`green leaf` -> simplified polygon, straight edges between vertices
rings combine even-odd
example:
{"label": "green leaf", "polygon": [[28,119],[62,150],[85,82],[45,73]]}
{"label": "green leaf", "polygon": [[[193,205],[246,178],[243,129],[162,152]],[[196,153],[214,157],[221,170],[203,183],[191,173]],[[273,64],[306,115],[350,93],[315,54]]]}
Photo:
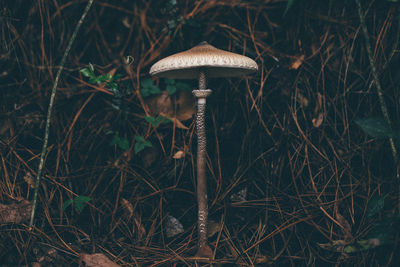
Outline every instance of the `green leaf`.
{"label": "green leaf", "polygon": [[135,144],[134,149],[135,154],[137,154],[141,151],[145,149],[147,147],[152,147],[152,145],[150,141],[145,140],[143,136],[135,136],[135,140],[136,140]]}
{"label": "green leaf", "polygon": [[62,207],[63,211],[67,210],[65,209],[67,208],[73,204],[73,205],[78,212],[81,212],[85,206],[83,205],[91,200],[91,198],[87,196],[78,196],[73,199],[68,199],[70,200],[65,201]]}
{"label": "green leaf", "polygon": [[175,85],[175,80],[173,79],[166,78],[165,81],[166,84],[169,85]]}
{"label": "green leaf", "polygon": [[143,150],[147,147],[152,147],[152,145],[150,141],[146,141],[144,142],[139,142],[135,143],[134,150],[135,154],[137,154]]}
{"label": "green leaf", "polygon": [[145,120],[151,124],[152,126],[156,128],[157,127],[161,124],[163,124],[167,123],[172,122],[171,120],[167,118],[162,116],[157,116],[159,117],[155,118],[151,116],[144,116]]}
{"label": "green leaf", "polygon": [[95,77],[91,77],[89,80],[89,83],[93,84],[97,84],[98,82],[98,81],[97,77],[93,76]]}
{"label": "green leaf", "polygon": [[284,12],[283,16],[284,18],[291,7],[292,7],[295,1],[293,0],[288,0],[288,2],[286,8]]}
{"label": "green leaf", "polygon": [[367,236],[369,239],[373,239],[378,240],[380,245],[384,245],[393,242],[400,226],[400,219],[399,215],[386,215],[380,221],[376,222],[375,222],[373,227],[369,232]]}
{"label": "green leaf", "polygon": [[91,78],[95,76],[93,72],[94,71],[89,70],[91,69],[85,68],[83,69],[82,69],[78,72],[81,72],[83,76]]}
{"label": "green leaf", "polygon": [[171,123],[172,121],[172,120],[166,117],[160,116],[162,119],[160,123],[163,124]]}
{"label": "green leaf", "polygon": [[121,74],[115,74],[113,78],[112,77],[112,81],[116,81],[120,79],[122,76]]}
{"label": "green leaf", "polygon": [[144,142],[145,140],[146,139],[142,136],[139,136],[135,135],[135,140],[138,142]]}
{"label": "green leaf", "polygon": [[62,210],[65,211],[66,209],[67,208],[72,205],[73,201],[72,199],[69,199],[63,203]]}
{"label": "green leaf", "polygon": [[145,120],[150,123],[153,127],[157,127],[160,123],[162,119],[162,117],[159,117],[155,118],[151,116],[145,116]]}
{"label": "green leaf", "polygon": [[91,199],[90,197],[86,196],[77,196],[74,200],[74,206],[77,211],[81,212],[83,210],[84,206],[84,204],[90,201]]}
{"label": "green leaf", "polygon": [[144,97],[148,97],[148,96],[156,94],[160,94],[161,92],[161,90],[155,85],[151,79],[145,79],[141,81],[141,87],[140,91],[142,96]]}
{"label": "green leaf", "polygon": [[149,87],[153,86],[154,85],[152,80],[150,79],[145,79],[141,81],[141,86],[146,88]]}
{"label": "green leaf", "polygon": [[383,210],[386,196],[384,195],[380,196],[375,196],[368,202],[366,214],[367,217],[372,217],[376,215]]}
{"label": "green leaf", "polygon": [[127,151],[125,150],[129,150],[129,145],[130,147],[129,141],[125,138],[120,138],[119,143],[117,144],[121,149]]}
{"label": "green leaf", "polygon": [[175,85],[168,85],[167,84],[166,89],[169,95],[173,95],[175,92],[176,94],[177,88]]}
{"label": "green leaf", "polygon": [[135,142],[134,150],[135,154],[137,154],[145,148],[144,143],[138,142],[136,144]]}
{"label": "green leaf", "polygon": [[123,150],[129,150],[130,144],[128,139],[122,137],[122,138],[117,134],[119,133],[115,133],[112,140],[111,139],[110,145],[116,145]]}
{"label": "green leaf", "polygon": [[386,138],[393,137],[393,133],[390,127],[382,117],[372,117],[368,118],[359,118],[355,120],[355,123],[361,127],[365,133],[375,138]]}
{"label": "green leaf", "polygon": [[376,246],[373,240],[365,239],[367,240],[360,240],[355,242],[355,245],[348,245],[344,247],[343,252],[348,253],[353,253],[370,249],[376,247]]}
{"label": "green leaf", "polygon": [[108,82],[110,83],[107,83],[108,88],[109,86],[109,91],[113,92],[117,92],[118,91],[118,87],[117,83],[113,82]]}
{"label": "green leaf", "polygon": [[107,74],[98,76],[94,79],[97,84],[99,84],[103,83],[112,79],[112,75],[108,73]]}

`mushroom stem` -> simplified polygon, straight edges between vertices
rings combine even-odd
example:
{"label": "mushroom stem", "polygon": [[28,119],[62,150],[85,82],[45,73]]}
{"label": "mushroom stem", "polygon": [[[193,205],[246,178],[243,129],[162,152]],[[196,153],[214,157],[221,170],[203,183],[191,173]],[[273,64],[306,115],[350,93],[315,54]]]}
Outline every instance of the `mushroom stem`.
{"label": "mushroom stem", "polygon": [[205,71],[202,67],[199,72],[199,90],[206,90],[206,76]]}
{"label": "mushroom stem", "polygon": [[204,71],[200,70],[199,79],[199,90],[194,90],[193,93],[197,100],[196,128],[197,134],[197,190],[198,212],[198,233],[199,239],[197,256],[212,258],[212,252],[207,243],[207,235],[208,213],[207,188],[206,173],[205,164],[206,142],[205,119],[206,98],[210,95],[212,91],[206,88],[206,76]]}

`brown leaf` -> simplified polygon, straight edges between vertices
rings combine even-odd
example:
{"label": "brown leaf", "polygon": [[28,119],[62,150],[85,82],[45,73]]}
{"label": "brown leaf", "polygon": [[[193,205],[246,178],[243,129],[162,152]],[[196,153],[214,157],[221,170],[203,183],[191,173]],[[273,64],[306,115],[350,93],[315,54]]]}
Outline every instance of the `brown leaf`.
{"label": "brown leaf", "polygon": [[160,115],[167,118],[173,122],[177,128],[184,129],[184,130],[188,130],[189,128],[184,125],[181,121],[174,117],[170,117],[167,115],[163,113],[160,113]]}
{"label": "brown leaf", "polygon": [[146,231],[144,227],[141,223],[141,221],[140,216],[136,213],[134,212],[134,208],[132,204],[126,199],[122,198],[121,203],[122,206],[124,210],[124,214],[125,218],[129,221],[133,218],[133,221],[136,227],[138,235],[138,239],[141,240],[143,236],[147,235],[146,234]]}
{"label": "brown leaf", "polygon": [[195,100],[191,92],[185,91],[180,91],[178,96],[175,101],[176,109],[175,118],[176,118],[181,121],[184,121],[192,118],[195,113],[195,107],[196,109]]}
{"label": "brown leaf", "polygon": [[[161,115],[170,119],[176,122],[177,127],[181,128],[182,124],[181,122],[192,118],[195,113],[195,101],[193,95],[189,92],[185,91],[181,91],[176,94],[172,96],[168,95],[168,91],[164,91],[159,95],[155,96],[145,99],[145,102],[149,108],[150,112],[152,116]],[[183,125],[182,129],[187,129],[187,127]]]}
{"label": "brown leaf", "polygon": [[4,204],[0,204],[0,223],[20,223],[29,220],[31,211],[31,203],[26,200],[21,201],[23,202],[17,203],[13,203],[8,205]]}
{"label": "brown leaf", "polygon": [[270,261],[270,260],[267,256],[263,255],[258,255],[255,261],[256,264],[265,264],[272,265],[272,261]]}
{"label": "brown leaf", "polygon": [[351,233],[351,227],[348,221],[340,214],[338,210],[336,210],[336,218],[338,222],[339,222],[342,227],[342,230],[345,236],[345,239],[346,241],[354,239]]}
{"label": "brown leaf", "polygon": [[79,262],[81,265],[86,264],[83,266],[90,267],[120,267],[120,266],[109,259],[103,254],[99,253],[95,254],[89,254],[83,253],[80,256],[80,258]]}
{"label": "brown leaf", "polygon": [[158,115],[162,113],[168,115],[172,115],[173,111],[173,109],[172,100],[167,91],[163,91],[161,94],[151,97],[145,99],[145,102],[149,108],[151,115]]}
{"label": "brown leaf", "polygon": [[36,186],[35,181],[31,173],[29,172],[27,172],[24,177],[24,181],[28,184],[30,188],[35,188]]}
{"label": "brown leaf", "polygon": [[177,152],[173,155],[174,160],[175,159],[180,159],[184,157],[185,156],[185,152],[183,151],[179,151]]}
{"label": "brown leaf", "polygon": [[134,213],[134,209],[132,204],[127,200],[123,198],[122,197],[121,204],[124,210],[124,214],[125,216],[128,220],[132,217]]}
{"label": "brown leaf", "polygon": [[322,113],[319,113],[317,118],[313,118],[312,121],[314,127],[316,128],[320,127],[324,119],[324,117]]}
{"label": "brown leaf", "polygon": [[289,67],[289,69],[292,69],[297,70],[302,64],[305,57],[306,56],[302,55],[296,59]]}
{"label": "brown leaf", "polygon": [[217,233],[219,232],[220,228],[220,223],[213,220],[209,220],[207,227],[207,235],[209,238],[213,236]]}

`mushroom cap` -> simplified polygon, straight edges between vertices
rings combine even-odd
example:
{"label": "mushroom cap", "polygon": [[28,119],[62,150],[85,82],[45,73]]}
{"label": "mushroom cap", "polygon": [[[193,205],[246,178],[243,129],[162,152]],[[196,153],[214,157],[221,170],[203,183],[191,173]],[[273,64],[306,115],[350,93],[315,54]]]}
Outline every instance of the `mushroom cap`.
{"label": "mushroom cap", "polygon": [[198,45],[186,51],[175,54],[160,60],[153,65],[150,70],[150,74],[159,77],[178,79],[197,79],[199,76],[199,70],[201,69],[206,72],[207,77],[229,77],[242,76],[258,70],[258,67],[255,61],[245,56],[218,49],[206,42],[203,42]]}

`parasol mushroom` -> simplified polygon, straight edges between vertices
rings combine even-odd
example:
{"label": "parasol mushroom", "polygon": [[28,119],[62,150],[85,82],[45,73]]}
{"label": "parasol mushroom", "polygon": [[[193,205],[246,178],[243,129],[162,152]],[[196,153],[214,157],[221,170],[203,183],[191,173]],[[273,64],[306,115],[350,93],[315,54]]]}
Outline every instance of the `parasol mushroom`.
{"label": "parasol mushroom", "polygon": [[150,74],[159,77],[175,79],[199,79],[199,86],[198,90],[192,90],[197,100],[196,128],[198,141],[197,148],[197,190],[198,212],[198,234],[199,236],[198,249],[196,256],[201,257],[212,258],[212,251],[207,242],[208,205],[207,200],[205,160],[206,146],[205,117],[206,98],[213,92],[209,89],[206,89],[206,82],[207,78],[220,77],[229,77],[242,76],[258,70],[258,67],[255,61],[245,56],[218,49],[206,42],[203,42],[198,45],[186,51],[175,54],[160,60],[151,67]]}

